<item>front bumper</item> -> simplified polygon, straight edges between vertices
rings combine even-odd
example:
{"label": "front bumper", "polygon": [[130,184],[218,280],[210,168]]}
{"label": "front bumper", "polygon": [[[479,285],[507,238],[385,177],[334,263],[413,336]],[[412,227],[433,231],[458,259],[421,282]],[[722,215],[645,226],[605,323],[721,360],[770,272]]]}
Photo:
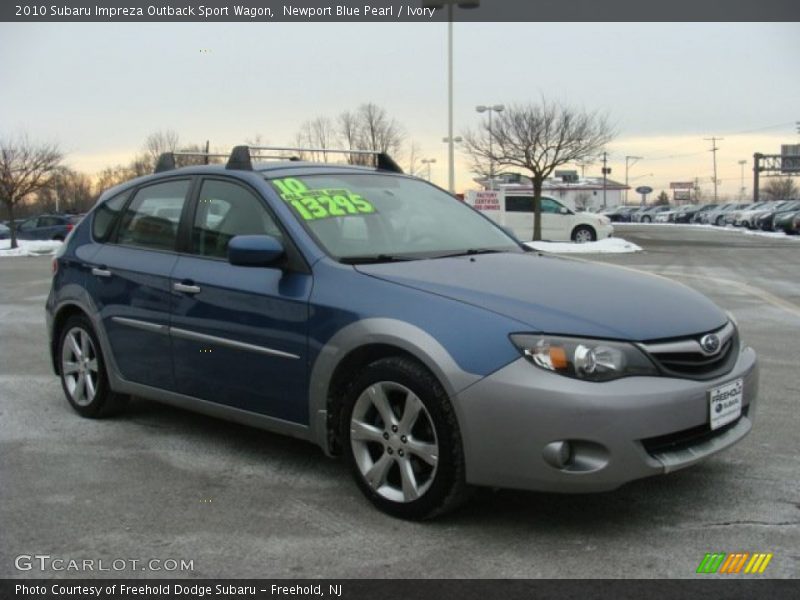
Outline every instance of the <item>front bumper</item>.
{"label": "front bumper", "polygon": [[[713,380],[701,381],[663,377],[631,377],[605,383],[583,382],[540,370],[521,358],[459,393],[456,400],[464,445],[467,481],[475,485],[559,492],[594,492],[614,489],[629,481],[687,467],[737,442],[749,432],[754,417],[758,383],[758,367],[754,350],[743,348],[731,373]],[[743,414],[735,423],[713,432],[709,429],[708,390],[739,378],[744,380]],[[572,463],[558,469],[545,459],[546,446],[564,440],[570,441],[573,452]],[[677,442],[673,445],[661,443],[674,435]]]}

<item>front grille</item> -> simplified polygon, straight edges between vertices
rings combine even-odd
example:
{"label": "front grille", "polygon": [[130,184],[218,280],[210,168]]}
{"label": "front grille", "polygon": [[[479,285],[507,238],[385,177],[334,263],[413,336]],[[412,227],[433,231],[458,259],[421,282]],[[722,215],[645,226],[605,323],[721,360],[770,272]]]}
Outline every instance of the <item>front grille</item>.
{"label": "front grille", "polygon": [[742,408],[742,416],[730,423],[715,430],[711,430],[709,424],[706,424],[681,431],[654,437],[640,440],[646,451],[651,455],[661,454],[667,452],[678,452],[701,444],[735,427],[743,417],[747,416],[749,410],[748,406]]}
{"label": "front grille", "polygon": [[712,355],[702,350],[699,341],[705,334],[683,339],[642,344],[642,348],[646,351],[664,376],[669,376],[702,380],[711,379],[723,375],[731,370],[735,364],[739,351],[739,342],[738,333],[732,324],[728,323],[722,328],[714,332],[720,339],[720,350]]}

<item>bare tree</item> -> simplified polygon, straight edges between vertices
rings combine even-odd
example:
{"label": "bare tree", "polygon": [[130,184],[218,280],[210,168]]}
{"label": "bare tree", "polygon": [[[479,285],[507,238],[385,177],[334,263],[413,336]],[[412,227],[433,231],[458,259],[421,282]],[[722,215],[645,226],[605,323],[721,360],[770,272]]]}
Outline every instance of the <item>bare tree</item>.
{"label": "bare tree", "polygon": [[422,170],[420,165],[421,149],[419,145],[415,140],[410,140],[407,153],[408,159],[408,167],[407,174],[414,176],[419,176]]}
{"label": "bare tree", "polygon": [[574,201],[576,211],[585,211],[591,204],[592,197],[589,193],[584,191],[577,194]]}
{"label": "bare tree", "polygon": [[306,121],[302,124],[299,132],[296,137],[297,144],[301,147],[322,149],[324,152],[310,152],[308,156],[301,156],[301,158],[325,162],[327,161],[327,154],[324,150],[335,147],[338,140],[338,136],[334,122],[329,117],[321,116],[312,120]]}
{"label": "bare tree", "polygon": [[179,146],[179,136],[175,131],[169,130],[160,130],[149,135],[146,139],[144,146],[144,151],[150,162],[150,172],[154,168],[161,154],[167,152],[174,152],[178,150]]}
{"label": "bare tree", "polygon": [[[336,123],[339,141],[348,149],[359,150],[366,150],[396,154],[400,152],[405,136],[402,127],[396,119],[390,117],[385,109],[372,103],[365,103],[353,111],[346,111],[340,114]],[[372,164],[372,159],[368,156],[353,154],[348,157],[348,163],[365,165]]]}
{"label": "bare tree", "polygon": [[769,178],[761,191],[766,198],[776,200],[786,200],[800,198],[800,190],[791,177],[784,178]]}
{"label": "bare tree", "polygon": [[372,103],[361,104],[356,114],[359,126],[359,133],[358,140],[362,149],[395,154],[399,153],[404,137],[402,127],[394,118],[390,118],[386,110]]}
{"label": "bare tree", "polygon": [[17,248],[16,229],[14,219],[14,209],[28,198],[49,187],[64,155],[55,143],[33,143],[27,135],[23,134],[15,138],[0,138],[0,199],[7,209],[10,221],[11,239],[11,248]]}
{"label": "bare tree", "polygon": [[464,134],[465,148],[472,158],[476,172],[488,171],[486,165],[490,162],[500,166],[521,168],[530,171],[533,186],[534,208],[533,240],[541,240],[541,194],[544,181],[559,166],[583,160],[598,153],[614,136],[614,132],[605,115],[598,112],[586,112],[544,99],[539,104],[511,105],[496,116],[490,131],[487,123],[483,123],[477,131],[469,131]]}
{"label": "bare tree", "polygon": [[79,213],[87,211],[94,203],[92,181],[87,175],[62,166],[55,171],[49,187],[43,189],[37,193],[37,212],[52,212],[61,211],[73,213]]}

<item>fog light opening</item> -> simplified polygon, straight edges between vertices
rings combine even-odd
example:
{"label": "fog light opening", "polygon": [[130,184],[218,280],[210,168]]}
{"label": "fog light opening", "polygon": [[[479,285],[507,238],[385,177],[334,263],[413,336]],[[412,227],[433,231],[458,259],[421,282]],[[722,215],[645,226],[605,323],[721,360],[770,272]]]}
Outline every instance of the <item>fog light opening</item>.
{"label": "fog light opening", "polygon": [[543,459],[551,466],[558,469],[563,469],[569,467],[573,459],[573,452],[572,445],[567,441],[562,440],[549,443],[543,450]]}

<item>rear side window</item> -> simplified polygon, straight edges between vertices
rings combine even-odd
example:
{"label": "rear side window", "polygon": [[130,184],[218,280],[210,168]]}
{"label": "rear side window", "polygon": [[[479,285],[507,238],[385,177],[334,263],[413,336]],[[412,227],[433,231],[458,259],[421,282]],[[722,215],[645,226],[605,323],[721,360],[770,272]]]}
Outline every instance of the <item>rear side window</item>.
{"label": "rear side window", "polygon": [[175,250],[178,227],[182,210],[190,184],[189,180],[178,180],[147,186],[138,191],[123,214],[120,224],[117,243],[159,250]]}
{"label": "rear side window", "polygon": [[278,238],[282,237],[281,231],[258,197],[247,189],[237,184],[216,180],[206,180],[202,186],[195,216],[192,232],[192,252],[204,256],[223,258],[227,257],[227,247],[233,237],[239,235],[270,235]]}
{"label": "rear side window", "polygon": [[105,202],[94,211],[92,230],[93,237],[97,242],[104,243],[108,241],[113,231],[114,227],[120,216],[125,203],[131,193],[127,191],[116,196]]}

